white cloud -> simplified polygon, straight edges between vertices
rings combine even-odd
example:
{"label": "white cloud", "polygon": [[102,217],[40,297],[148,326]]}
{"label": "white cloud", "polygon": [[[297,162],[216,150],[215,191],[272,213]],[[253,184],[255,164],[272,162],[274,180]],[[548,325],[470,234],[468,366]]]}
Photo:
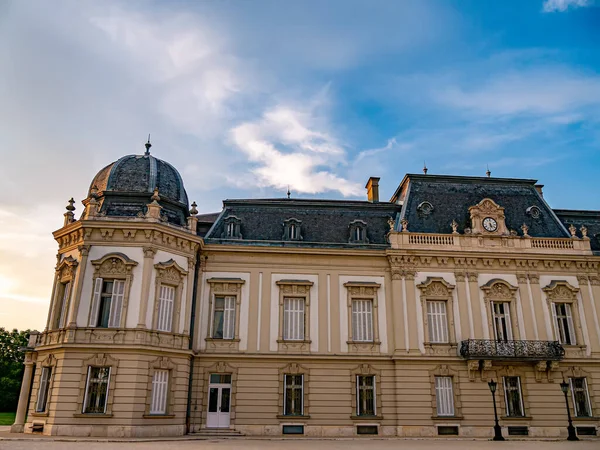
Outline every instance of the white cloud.
{"label": "white cloud", "polygon": [[262,187],[272,187],[284,189],[288,186],[294,191],[313,194],[325,191],[338,191],[345,196],[358,195],[361,191],[359,185],[334,174],[334,169],[340,167],[345,161],[346,152],[330,132],[323,131],[324,125],[313,109],[303,110],[283,106],[279,106],[269,110],[258,120],[244,123],[231,130],[231,137],[236,146],[243,152],[254,165],[250,170],[256,178],[256,183]]}
{"label": "white cloud", "polygon": [[543,12],[563,12],[571,8],[587,7],[591,5],[591,0],[546,0],[543,5]]}

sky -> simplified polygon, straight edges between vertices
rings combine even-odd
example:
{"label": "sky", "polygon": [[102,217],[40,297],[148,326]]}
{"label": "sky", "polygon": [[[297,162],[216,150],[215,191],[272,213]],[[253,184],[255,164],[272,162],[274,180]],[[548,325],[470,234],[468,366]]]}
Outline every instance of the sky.
{"label": "sky", "polygon": [[190,201],[197,201],[199,212],[219,212],[224,198],[284,197],[289,185],[293,197],[365,199],[365,183],[370,176],[380,176],[381,199],[389,199],[405,173],[420,173],[425,162],[430,173],[483,176],[488,166],[493,176],[536,179],[545,186],[544,196],[553,208],[600,209],[597,181],[600,171],[600,0],[431,1],[425,0],[257,0],[168,1],[0,0],[0,327],[44,329],[57,251],[51,232],[61,227],[68,198],[75,197],[78,217],[91,180],[100,169],[125,154],[142,154],[147,136],[151,132],[152,154],[173,164],[182,175]]}

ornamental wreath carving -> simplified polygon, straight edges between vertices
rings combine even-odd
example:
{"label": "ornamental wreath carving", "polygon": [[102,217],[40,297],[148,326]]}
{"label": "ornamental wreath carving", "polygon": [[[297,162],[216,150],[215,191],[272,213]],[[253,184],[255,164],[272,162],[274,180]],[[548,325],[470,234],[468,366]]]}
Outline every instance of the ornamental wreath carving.
{"label": "ornamental wreath carving", "polygon": [[448,298],[455,287],[446,281],[442,278],[436,277],[428,277],[425,281],[417,286],[421,291],[423,296],[428,297],[437,297]]}
{"label": "ornamental wreath carving", "polygon": [[125,275],[130,275],[132,270],[138,263],[132,260],[123,253],[110,253],[99,259],[90,262],[95,266],[96,277],[108,277],[118,275],[127,276]]}

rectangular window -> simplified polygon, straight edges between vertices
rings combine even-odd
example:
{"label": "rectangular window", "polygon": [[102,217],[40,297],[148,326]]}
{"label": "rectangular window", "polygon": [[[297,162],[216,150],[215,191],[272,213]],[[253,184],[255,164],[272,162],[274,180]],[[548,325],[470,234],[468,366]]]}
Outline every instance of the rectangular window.
{"label": "rectangular window", "polygon": [[232,296],[215,296],[214,301],[213,323],[212,330],[212,338],[217,339],[234,339],[235,331],[235,317],[236,311],[235,309],[236,297]]}
{"label": "rectangular window", "polygon": [[437,416],[454,416],[455,412],[454,407],[454,401],[453,392],[452,377],[444,376],[435,376],[435,383],[436,396]]}
{"label": "rectangular window", "polygon": [[376,416],[376,401],[375,380],[375,376],[365,376],[357,375],[357,390],[356,394],[357,400],[357,416]]}
{"label": "rectangular window", "polygon": [[492,302],[493,320],[496,340],[501,341],[505,341],[512,340],[512,332],[510,316],[509,303],[507,302]]}
{"label": "rectangular window", "polygon": [[35,411],[39,413],[45,412],[46,410],[47,403],[49,391],[50,380],[52,372],[52,367],[43,367],[40,377],[40,383],[38,391],[38,395],[36,403],[36,407]]}
{"label": "rectangular window", "polygon": [[70,290],[71,282],[65,283],[60,283],[59,288],[59,304],[55,321],[53,328],[62,328],[65,326],[65,322],[67,313],[66,307],[67,308],[68,299],[70,294]]}
{"label": "rectangular window", "polygon": [[284,377],[285,388],[284,395],[284,415],[303,415],[303,375],[286,375]]}
{"label": "rectangular window", "polygon": [[108,395],[110,372],[110,367],[99,367],[89,366],[86,384],[85,397],[84,395],[83,413],[98,414],[104,414],[106,410]]}
{"label": "rectangular window", "polygon": [[173,308],[175,296],[175,287],[163,285],[160,286],[159,299],[157,324],[157,328],[159,331],[172,332],[173,314]]}
{"label": "rectangular window", "polygon": [[125,285],[125,280],[108,280],[100,278],[96,278],[95,282],[94,293],[92,304],[92,309],[90,317],[90,326],[105,328],[117,328],[120,326]]}
{"label": "rectangular window", "polygon": [[352,302],[352,337],[353,341],[364,342],[373,342],[373,301],[368,299],[354,299]]}
{"label": "rectangular window", "polygon": [[516,376],[511,377],[504,377],[504,384],[506,408],[507,417],[524,417],[524,412],[520,382],[520,377]]}
{"label": "rectangular window", "polygon": [[574,411],[576,417],[592,417],[592,413],[586,378],[582,377],[580,378],[570,378],[570,385],[573,399]]}
{"label": "rectangular window", "polygon": [[168,385],[169,379],[169,370],[155,370],[152,382],[152,393],[150,410],[150,414],[166,414],[167,410]]}
{"label": "rectangular window", "polygon": [[571,305],[567,303],[554,303],[554,311],[557,339],[561,344],[570,345],[576,345],[575,330],[572,316]]}
{"label": "rectangular window", "polygon": [[429,336],[429,342],[434,343],[449,343],[448,334],[447,316],[446,307],[446,301],[426,301],[427,311],[428,326]]}
{"label": "rectangular window", "polygon": [[304,340],[305,334],[305,298],[284,298],[283,311],[283,340]]}

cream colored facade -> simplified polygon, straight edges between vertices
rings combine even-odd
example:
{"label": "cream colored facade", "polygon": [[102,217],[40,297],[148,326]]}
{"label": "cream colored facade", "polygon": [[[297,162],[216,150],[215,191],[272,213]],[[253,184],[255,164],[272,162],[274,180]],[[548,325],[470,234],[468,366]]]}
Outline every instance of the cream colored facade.
{"label": "cream colored facade", "polygon": [[[173,226],[153,216],[152,203],[145,217],[119,218],[98,215],[90,201],[80,221],[66,215],[65,226],[53,234],[59,244],[54,291],[46,330],[31,339],[17,420],[12,430],[57,435],[94,436],[172,436],[208,430],[212,425],[250,435],[282,435],[284,427],[302,425],[305,436],[354,436],[363,430],[386,436],[435,436],[448,430],[461,436],[492,437],[494,417],[488,380],[499,381],[496,396],[503,433],[525,426],[531,437],[566,437],[566,405],[559,384],[563,379],[585,378],[590,410],[589,417],[578,417],[570,392],[568,399],[575,426],[590,431],[600,425],[600,257],[592,253],[589,237],[539,238],[506,233],[501,206],[483,198],[470,212],[474,233],[459,233],[454,224],[447,234],[410,232],[410,223],[391,224],[388,249],[317,248],[206,243],[195,231],[197,219],[191,215],[187,228]],[[104,328],[91,325],[97,278],[123,280],[122,311],[117,325]],[[538,349],[524,355],[488,353],[498,348],[493,307],[500,302],[507,306],[505,321],[511,342],[540,341]],[[84,412],[91,367],[110,367],[104,411],[92,413]],[[283,302],[289,295],[302,300],[305,320],[302,339],[285,340]],[[554,304],[568,304],[574,345],[562,345],[565,355],[548,352],[559,338]],[[285,415],[285,376],[302,375],[302,414]],[[353,299],[370,301],[370,339],[357,340],[353,333]],[[214,313],[219,297],[232,305],[231,338],[214,338]],[[163,285],[173,287],[171,331],[157,331],[158,300]],[[508,415],[503,377],[519,377],[523,414],[512,418]],[[374,377],[374,407],[371,415],[360,414],[357,376]],[[168,372],[165,412],[151,414],[156,371]],[[229,417],[208,417],[210,387],[224,396],[229,385]],[[452,414],[440,414],[436,376],[450,381]],[[436,320],[428,311],[430,301],[443,309],[446,326],[436,330],[430,322]],[[496,233],[478,230],[484,217],[494,217],[501,225]],[[491,340],[483,354],[469,353],[468,340]],[[48,394],[44,410],[38,408],[42,389]],[[46,387],[42,380],[43,367],[52,368]],[[66,299],[64,319],[59,320],[62,298]],[[224,375],[217,384],[211,375]]]}

